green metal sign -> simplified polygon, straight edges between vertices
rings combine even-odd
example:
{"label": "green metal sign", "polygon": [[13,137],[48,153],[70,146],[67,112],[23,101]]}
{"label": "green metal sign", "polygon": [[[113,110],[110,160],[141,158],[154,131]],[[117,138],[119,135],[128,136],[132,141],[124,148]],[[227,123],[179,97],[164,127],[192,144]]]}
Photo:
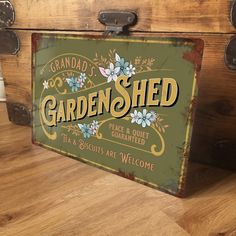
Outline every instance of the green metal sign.
{"label": "green metal sign", "polygon": [[152,187],[178,195],[183,194],[184,180],[186,171],[191,139],[193,102],[196,96],[197,72],[200,68],[203,46],[203,42],[198,40],[171,38],[106,38],[91,36],[83,37],[67,35],[55,35],[33,34],[33,102],[34,106],[33,117],[33,142],[72,157]]}

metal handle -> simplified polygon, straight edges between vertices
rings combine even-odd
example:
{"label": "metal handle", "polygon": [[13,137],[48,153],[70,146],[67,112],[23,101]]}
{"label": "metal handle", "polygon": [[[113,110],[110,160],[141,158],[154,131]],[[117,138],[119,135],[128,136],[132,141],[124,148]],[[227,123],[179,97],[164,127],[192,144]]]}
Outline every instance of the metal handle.
{"label": "metal handle", "polygon": [[133,12],[127,11],[107,10],[105,11],[103,11],[99,12],[98,19],[100,22],[106,26],[105,30],[104,35],[113,34],[111,35],[128,34],[128,27],[132,25],[136,24],[137,20],[137,15]]}

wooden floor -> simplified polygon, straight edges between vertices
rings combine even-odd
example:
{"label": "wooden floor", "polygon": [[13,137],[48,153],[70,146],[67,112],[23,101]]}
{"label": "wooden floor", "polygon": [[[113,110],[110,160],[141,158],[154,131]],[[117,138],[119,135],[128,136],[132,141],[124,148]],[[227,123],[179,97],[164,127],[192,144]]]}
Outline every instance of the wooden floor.
{"label": "wooden floor", "polygon": [[216,182],[207,185],[202,181],[203,188],[186,199],[180,199],[106,172],[31,144],[31,129],[27,127],[16,126],[8,122],[4,103],[0,103],[0,228],[0,235],[10,236],[39,236],[102,235],[158,235],[176,236],[189,235],[197,235],[201,236],[208,235],[236,235],[236,173],[216,169],[207,179],[218,177]]}

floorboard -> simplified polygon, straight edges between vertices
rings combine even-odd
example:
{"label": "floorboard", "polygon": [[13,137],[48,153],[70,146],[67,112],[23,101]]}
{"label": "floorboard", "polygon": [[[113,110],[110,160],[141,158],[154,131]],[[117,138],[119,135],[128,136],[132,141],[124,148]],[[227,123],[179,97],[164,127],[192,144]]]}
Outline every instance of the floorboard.
{"label": "floorboard", "polygon": [[[198,189],[185,199],[180,199],[90,166],[31,144],[31,128],[11,124],[8,120],[4,102],[0,104],[0,236],[28,236],[89,235],[165,235],[172,236],[197,235],[201,236],[208,235],[236,235],[236,173],[213,168],[209,175],[204,177]],[[198,179],[208,171],[198,175],[193,175]],[[213,180],[208,185],[204,180]]]}

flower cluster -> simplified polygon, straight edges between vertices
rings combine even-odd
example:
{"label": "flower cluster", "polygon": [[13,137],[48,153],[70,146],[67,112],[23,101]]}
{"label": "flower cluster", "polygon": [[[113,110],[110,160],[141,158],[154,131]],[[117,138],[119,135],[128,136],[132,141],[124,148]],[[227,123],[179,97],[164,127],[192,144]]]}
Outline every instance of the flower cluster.
{"label": "flower cluster", "polygon": [[98,121],[94,121],[90,124],[78,124],[78,125],[80,129],[83,134],[84,138],[90,138],[91,136],[96,134],[99,127]]}
{"label": "flower cluster", "polygon": [[109,83],[112,81],[116,81],[119,76],[126,76],[130,77],[135,74],[135,67],[133,67],[133,65],[126,61],[125,60],[124,58],[121,58],[116,52],[115,57],[115,63],[110,63],[109,68],[106,69],[102,67],[99,67],[99,69],[102,75],[107,78],[107,82]]}
{"label": "flower cluster", "polygon": [[134,111],[134,112],[130,114],[132,119],[131,122],[132,123],[136,123],[140,125],[142,125],[143,128],[147,127],[145,126],[150,126],[152,123],[156,121],[157,117],[157,113],[155,111],[151,111],[149,112],[145,109],[144,108],[142,112],[135,110]]}
{"label": "flower cluster", "polygon": [[73,92],[77,92],[78,90],[79,89],[83,87],[86,80],[86,76],[85,73],[81,73],[79,77],[78,79],[78,77],[74,77],[66,78],[66,80],[72,91]]}

